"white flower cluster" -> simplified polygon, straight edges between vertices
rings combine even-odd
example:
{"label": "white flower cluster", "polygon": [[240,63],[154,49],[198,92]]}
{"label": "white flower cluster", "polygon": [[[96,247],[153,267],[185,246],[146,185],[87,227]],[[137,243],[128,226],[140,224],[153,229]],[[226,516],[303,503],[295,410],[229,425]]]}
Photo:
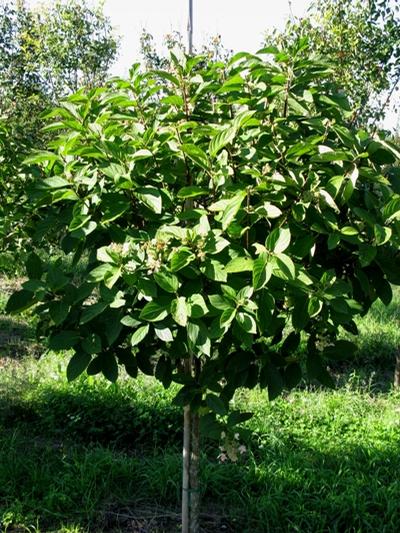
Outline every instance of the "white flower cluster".
{"label": "white flower cluster", "polygon": [[223,445],[219,446],[220,453],[217,458],[221,462],[225,462],[229,460],[236,463],[239,457],[246,453],[247,449],[245,445],[239,443],[239,433],[235,433],[233,439],[228,437],[225,432],[221,432],[221,440],[223,441]]}

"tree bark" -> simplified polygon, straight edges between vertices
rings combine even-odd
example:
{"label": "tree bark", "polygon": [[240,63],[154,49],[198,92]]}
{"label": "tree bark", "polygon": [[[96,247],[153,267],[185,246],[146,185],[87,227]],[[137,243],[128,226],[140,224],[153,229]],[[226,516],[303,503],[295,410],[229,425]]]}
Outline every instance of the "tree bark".
{"label": "tree bark", "polygon": [[184,424],[183,447],[182,457],[183,461],[182,482],[182,533],[189,533],[190,521],[190,460],[191,438],[191,410],[189,405],[184,407]]}
{"label": "tree bark", "polygon": [[190,467],[190,533],[199,533],[200,529],[200,523],[199,519],[200,515],[200,503],[199,478],[200,441],[199,443],[200,433],[199,429],[200,423],[200,418],[198,412],[192,412],[191,417],[191,444]]}
{"label": "tree bark", "polygon": [[400,347],[397,352],[395,362],[394,381],[394,388],[396,389],[400,389]]}
{"label": "tree bark", "polygon": [[[200,435],[200,417],[198,412],[192,410],[190,405],[185,405],[184,410],[183,452],[182,491],[182,533],[199,533],[200,529],[200,503],[199,480]],[[185,373],[192,375],[192,365],[193,361],[192,358],[184,361],[185,369]]]}

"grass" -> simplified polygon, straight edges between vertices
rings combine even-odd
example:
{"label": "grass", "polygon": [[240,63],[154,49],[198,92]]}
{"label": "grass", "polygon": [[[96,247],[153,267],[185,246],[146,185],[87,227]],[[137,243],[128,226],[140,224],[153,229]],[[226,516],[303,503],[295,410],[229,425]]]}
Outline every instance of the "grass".
{"label": "grass", "polygon": [[[166,391],[154,381],[143,376],[135,382],[127,379],[114,386],[100,378],[88,377],[67,385],[65,375],[67,357],[46,353],[37,361],[35,351],[30,352],[32,333],[29,319],[11,323],[0,317],[0,331],[18,333],[20,345],[0,347],[0,530],[5,533],[70,533],[148,531],[179,531],[181,412],[170,403],[177,389],[173,387]],[[400,523],[400,394],[391,390],[389,381],[393,371],[393,355],[400,344],[398,322],[400,301],[398,292],[389,309],[376,303],[371,313],[360,321],[360,348],[354,370],[346,372],[337,390],[309,389],[294,391],[269,404],[265,392],[240,390],[235,398],[235,407],[255,412],[240,440],[248,450],[236,464],[219,462],[219,444],[206,441],[202,458],[202,522],[205,531],[282,532],[398,532]]]}

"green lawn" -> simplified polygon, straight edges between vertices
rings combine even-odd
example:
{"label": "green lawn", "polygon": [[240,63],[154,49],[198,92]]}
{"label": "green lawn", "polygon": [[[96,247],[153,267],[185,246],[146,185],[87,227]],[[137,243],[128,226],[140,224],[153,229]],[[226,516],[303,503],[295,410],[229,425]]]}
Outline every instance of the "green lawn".
{"label": "green lawn", "polygon": [[[0,525],[1,532],[61,533],[151,531],[179,531],[181,412],[169,403],[177,389],[164,390],[150,378],[142,377],[136,383],[123,379],[119,385],[111,385],[101,378],[83,378],[72,384],[66,383],[65,366],[68,358],[49,353],[36,360],[38,348],[32,349],[32,332],[28,316],[15,322],[0,316],[0,330],[3,334],[3,344],[0,348]],[[263,391],[238,391],[234,406],[255,412],[239,442],[248,448],[236,464],[218,461],[218,443],[205,440],[202,460],[203,524],[206,531],[282,532],[398,532],[400,524],[400,394],[391,390],[390,381],[393,370],[393,355],[400,344],[399,327],[399,296],[397,292],[395,300],[387,310],[377,303],[371,313],[360,322],[360,350],[354,367],[338,369],[341,386],[335,392],[306,386],[270,403]],[[4,340],[11,331],[14,336],[12,346]]]}

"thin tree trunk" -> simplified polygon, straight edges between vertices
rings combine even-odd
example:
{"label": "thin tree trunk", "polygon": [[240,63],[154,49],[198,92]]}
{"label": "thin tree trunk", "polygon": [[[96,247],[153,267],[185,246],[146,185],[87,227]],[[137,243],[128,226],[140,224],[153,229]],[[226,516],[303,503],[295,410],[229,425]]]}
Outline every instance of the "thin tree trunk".
{"label": "thin tree trunk", "polygon": [[190,521],[190,459],[191,437],[191,410],[189,405],[184,407],[184,424],[183,447],[183,461],[182,484],[182,533],[189,533]]}
{"label": "thin tree trunk", "polygon": [[398,349],[396,356],[395,362],[394,381],[394,388],[399,389],[400,387],[400,349]]}
{"label": "thin tree trunk", "polygon": [[[200,529],[200,523],[199,519],[200,513],[199,470],[200,444],[200,417],[198,412],[192,411],[190,405],[185,405],[184,410],[183,455],[182,490],[182,533],[199,533]],[[192,358],[184,360],[184,369],[186,374],[192,375],[192,369],[193,361],[196,365],[195,372],[197,376],[199,363]]]}
{"label": "thin tree trunk", "polygon": [[200,439],[200,432],[199,428],[200,424],[200,418],[198,412],[192,412],[191,417],[191,444],[190,467],[190,533],[199,533],[200,529],[199,517],[200,515],[200,503],[199,480],[199,468],[200,446],[199,437]]}

